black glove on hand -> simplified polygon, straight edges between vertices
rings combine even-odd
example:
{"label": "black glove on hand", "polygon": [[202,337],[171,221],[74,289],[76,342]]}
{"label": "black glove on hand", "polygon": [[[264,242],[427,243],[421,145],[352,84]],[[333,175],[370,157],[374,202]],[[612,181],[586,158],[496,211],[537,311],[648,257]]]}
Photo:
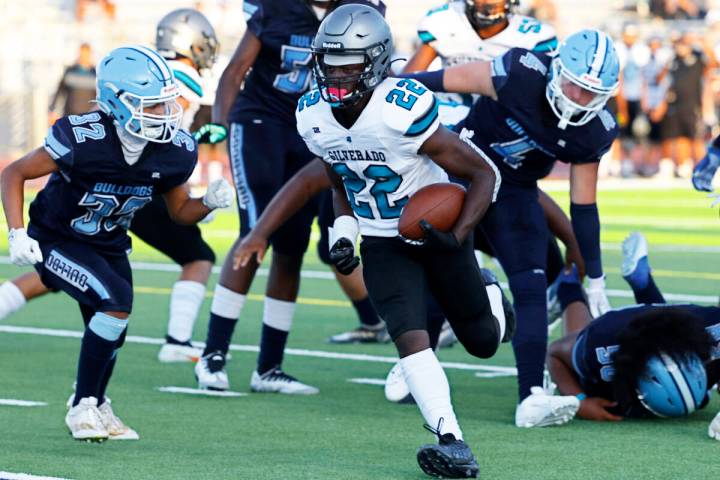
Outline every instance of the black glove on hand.
{"label": "black glove on hand", "polygon": [[452,232],[442,232],[436,229],[425,220],[420,220],[420,226],[425,234],[425,238],[422,244],[422,248],[434,251],[443,251],[459,249],[461,244]]}
{"label": "black glove on hand", "polygon": [[350,240],[346,238],[340,238],[334,243],[329,252],[330,261],[336,268],[339,273],[343,275],[350,275],[359,264],[361,259],[354,255],[354,248]]}

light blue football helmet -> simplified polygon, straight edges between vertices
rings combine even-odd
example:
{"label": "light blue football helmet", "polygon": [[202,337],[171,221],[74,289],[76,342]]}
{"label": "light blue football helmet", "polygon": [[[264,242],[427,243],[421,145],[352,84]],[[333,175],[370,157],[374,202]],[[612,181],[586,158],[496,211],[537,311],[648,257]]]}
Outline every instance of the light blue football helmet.
{"label": "light blue football helmet", "polygon": [[96,81],[96,100],[101,109],[113,118],[118,125],[137,138],[158,143],[166,143],[172,140],[179,127],[183,112],[182,108],[177,101],[179,90],[171,70],[164,59],[154,50],[140,46],[124,46],[111,51],[98,65]]}
{"label": "light blue football helmet", "polygon": [[[557,54],[551,64],[551,71],[546,91],[546,95],[553,111],[560,119],[558,127],[563,129],[569,126],[580,126],[588,123],[603,109],[607,102],[616,92],[619,81],[619,59],[611,39],[604,33],[598,30],[585,29],[571,35],[559,46]],[[582,91],[578,91],[577,87],[581,87]],[[574,89],[575,93],[568,94]]]}
{"label": "light blue football helmet", "polygon": [[637,391],[639,400],[649,410],[656,415],[663,417],[679,417],[688,415],[700,407],[707,394],[707,375],[702,360],[695,354],[689,354],[683,357],[674,358],[664,353],[661,353],[648,359],[646,373],[638,379]]}

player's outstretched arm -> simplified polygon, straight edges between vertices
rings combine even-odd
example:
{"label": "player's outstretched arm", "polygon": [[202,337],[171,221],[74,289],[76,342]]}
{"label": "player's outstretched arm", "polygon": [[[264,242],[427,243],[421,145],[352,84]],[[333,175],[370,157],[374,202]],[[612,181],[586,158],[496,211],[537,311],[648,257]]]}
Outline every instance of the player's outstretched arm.
{"label": "player's outstretched arm", "polygon": [[59,170],[57,163],[51,158],[44,148],[40,147],[14,162],[4,169],[0,178],[0,185],[3,207],[9,230],[24,228],[23,210],[24,196],[24,181],[41,177]]}
{"label": "player's outstretched arm", "polygon": [[606,409],[616,406],[616,402],[599,397],[586,397],[575,373],[572,367],[572,351],[577,338],[577,333],[572,333],[552,343],[549,347],[547,361],[547,366],[553,381],[557,386],[562,395],[574,395],[581,399],[577,416],[588,420],[605,421],[619,421],[623,418],[611,413]]}
{"label": "player's outstretched arm", "polygon": [[191,198],[188,184],[183,184],[176,187],[164,194],[164,198],[171,218],[175,222],[182,225],[192,225],[197,223],[204,218],[212,211],[218,208],[226,208],[232,203],[233,189],[225,179],[222,178],[209,184],[206,194],[201,198]]}
{"label": "player's outstretched arm", "polygon": [[484,95],[497,101],[497,93],[493,84],[491,62],[483,61],[478,61],[430,72],[401,73],[398,77],[405,78],[410,78],[418,80],[431,90],[435,92],[470,93]]}
{"label": "player's outstretched arm", "polygon": [[316,158],[296,173],[275,195],[267,206],[251,231],[236,248],[234,254],[234,269],[247,266],[251,258],[255,255],[258,263],[262,262],[268,243],[268,238],[294,214],[316,195],[322,191],[330,188],[331,184],[322,160]]}
{"label": "player's outstretched arm", "polygon": [[597,192],[598,162],[593,163],[575,164],[571,165],[570,179],[571,215],[573,230],[577,238],[581,253],[585,262],[588,279],[588,302],[592,315],[596,318],[611,309],[605,290],[605,283],[602,266],[600,235],[600,225],[599,214],[596,202]]}
{"label": "player's outstretched arm", "polygon": [[548,223],[551,232],[562,241],[566,248],[566,268],[570,269],[573,263],[576,265],[581,281],[585,278],[585,265],[570,219],[556,202],[546,193],[538,188],[539,196],[539,202],[542,207]]}
{"label": "player's outstretched arm", "polygon": [[468,139],[463,140],[454,133],[441,126],[421,146],[419,153],[426,154],[436,163],[451,174],[470,181],[470,184],[463,209],[452,231],[459,243],[463,242],[481,219],[489,206],[494,201],[500,186],[500,173],[490,159]]}
{"label": "player's outstretched arm", "polygon": [[254,63],[260,51],[262,44],[258,37],[251,30],[247,30],[241,40],[228,65],[223,72],[219,82],[214,105],[212,111],[212,122],[216,124],[227,125],[227,120],[229,112],[236,97],[242,86],[245,76]]}

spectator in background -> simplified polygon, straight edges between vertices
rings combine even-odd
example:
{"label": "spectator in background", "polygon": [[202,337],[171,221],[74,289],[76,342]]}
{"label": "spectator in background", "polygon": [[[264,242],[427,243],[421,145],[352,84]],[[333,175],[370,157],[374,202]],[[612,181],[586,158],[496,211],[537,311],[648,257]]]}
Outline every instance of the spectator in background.
{"label": "spectator in background", "polygon": [[112,21],[115,17],[115,4],[113,0],[76,0],[76,20],[79,22],[83,22],[85,19],[86,12],[88,5],[93,4],[98,4],[102,9],[105,15]]}
{"label": "spectator in background", "polygon": [[647,63],[649,59],[649,49],[643,42],[637,42],[639,34],[637,25],[628,23],[623,30],[622,41],[616,43],[616,48],[622,69],[619,90],[616,98],[617,106],[617,117],[621,128],[619,140],[614,149],[615,163],[620,163],[620,175],[627,178],[633,174],[634,164],[640,162],[642,154],[639,147],[639,141],[635,134],[636,121],[642,114],[641,104],[642,90],[642,69]]}
{"label": "spectator in background", "polygon": [[50,113],[49,123],[52,124],[57,118],[67,115],[83,113],[95,109],[91,101],[95,100],[96,94],[95,77],[96,73],[92,58],[92,52],[89,44],[83,43],[80,47],[77,61],[72,65],[66,68],[51,102],[49,107]]}
{"label": "spectator in background", "polygon": [[673,39],[674,56],[669,64],[670,84],[666,97],[667,105],[667,113],[662,122],[663,150],[667,153],[672,152],[674,163],[670,163],[666,157],[661,161],[660,170],[664,176],[671,176],[671,168],[675,176],[690,178],[694,166],[693,151],[695,142],[702,133],[702,113],[703,91],[709,67],[715,64],[712,51],[706,51],[693,34],[686,33],[682,35],[676,35]]}
{"label": "spectator in background", "polygon": [[554,24],[557,18],[557,9],[553,0],[531,0],[526,15],[546,23]]}
{"label": "spectator in background", "polygon": [[649,39],[648,45],[649,49],[649,58],[642,70],[642,93],[641,108],[649,120],[648,149],[637,169],[640,176],[650,177],[657,173],[659,162],[662,157],[670,158],[670,152],[663,152],[661,147],[663,139],[661,129],[661,123],[667,111],[666,95],[669,87],[668,63],[670,54],[663,46],[662,36],[654,36]]}
{"label": "spectator in background", "polygon": [[664,19],[681,20],[703,19],[707,11],[704,0],[650,0],[649,4],[649,8],[652,15]]}

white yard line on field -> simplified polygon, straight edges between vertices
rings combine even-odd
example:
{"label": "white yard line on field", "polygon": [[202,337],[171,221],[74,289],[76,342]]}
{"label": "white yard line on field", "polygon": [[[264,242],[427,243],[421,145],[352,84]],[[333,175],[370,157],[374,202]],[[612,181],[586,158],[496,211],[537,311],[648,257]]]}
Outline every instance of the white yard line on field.
{"label": "white yard line on field", "polygon": [[[45,406],[49,405],[45,402],[31,401],[12,399],[0,399],[0,405],[7,406],[30,407],[34,407]],[[0,477],[0,480],[2,480],[2,477]]]}
{"label": "white yard line on field", "polygon": [[0,471],[0,480],[70,480],[63,478],[59,477],[55,477],[41,476],[24,473],[14,473],[10,472]]}
{"label": "white yard line on field", "polygon": [[164,387],[158,387],[157,390],[166,393],[173,393],[195,395],[217,397],[241,397],[248,395],[245,393],[230,391],[225,391],[205,390],[201,389],[172,386],[166,386]]}
{"label": "white yard line on field", "polygon": [[[361,354],[355,354],[306,349],[288,348],[284,353],[288,355],[364,362],[394,364],[398,361],[398,357]],[[0,325],[0,332],[8,333],[36,335],[65,338],[82,338],[84,332],[70,330]],[[516,369],[512,367],[472,364],[457,362],[440,362],[444,368],[452,369],[516,374]],[[125,342],[130,343],[153,345],[161,345],[165,342],[164,338],[157,338],[138,336],[128,336]],[[230,346],[230,351],[237,351],[258,353],[259,347],[251,345],[238,345],[234,344]],[[205,347],[202,342],[192,342],[199,347]]]}

